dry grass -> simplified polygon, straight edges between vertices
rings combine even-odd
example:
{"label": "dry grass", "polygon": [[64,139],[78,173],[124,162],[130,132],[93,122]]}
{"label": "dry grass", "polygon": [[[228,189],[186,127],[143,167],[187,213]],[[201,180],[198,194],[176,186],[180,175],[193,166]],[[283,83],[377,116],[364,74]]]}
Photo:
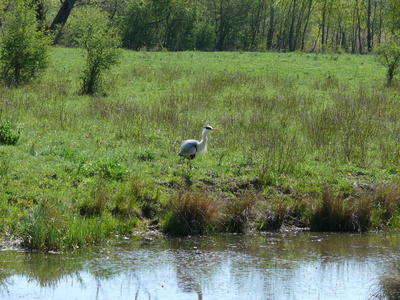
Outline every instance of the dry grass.
{"label": "dry grass", "polygon": [[379,283],[377,285],[374,289],[371,299],[376,299],[395,300],[400,299],[400,278],[399,274],[395,274],[397,275],[387,275],[383,276],[379,279]]}
{"label": "dry grass", "polygon": [[346,198],[342,195],[334,195],[328,188],[324,188],[322,195],[322,202],[312,209],[310,217],[310,230],[315,231],[366,231],[369,227],[370,217],[372,209],[371,205],[367,198],[361,199],[350,197]]}
{"label": "dry grass", "polygon": [[224,209],[224,213],[220,225],[224,231],[228,232],[241,233],[245,232],[248,223],[251,218],[255,215],[254,209],[256,202],[256,198],[252,195],[246,196],[239,197],[232,201],[226,202]]}
{"label": "dry grass", "polygon": [[281,205],[274,207],[267,208],[262,211],[262,215],[258,222],[259,223],[258,228],[259,230],[264,231],[272,230],[276,230],[280,229],[284,221],[286,214],[286,210],[287,210],[286,206],[285,206],[281,204]]}
{"label": "dry grass", "polygon": [[170,202],[170,211],[162,226],[164,233],[175,235],[186,235],[201,234],[205,232],[208,228],[212,228],[218,222],[220,215],[220,203],[216,201],[210,196],[204,193],[197,192],[179,191]]}

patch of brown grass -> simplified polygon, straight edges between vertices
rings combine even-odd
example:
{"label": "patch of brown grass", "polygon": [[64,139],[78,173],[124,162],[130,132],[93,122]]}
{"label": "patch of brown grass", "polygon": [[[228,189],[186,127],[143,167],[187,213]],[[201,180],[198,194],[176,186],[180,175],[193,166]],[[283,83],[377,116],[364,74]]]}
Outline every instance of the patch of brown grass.
{"label": "patch of brown grass", "polygon": [[205,193],[196,192],[180,191],[171,200],[169,206],[170,211],[164,221],[162,228],[164,233],[175,235],[185,235],[202,234],[209,228],[213,228],[218,222],[220,215],[220,203],[216,201],[209,195]]}
{"label": "patch of brown grass", "polygon": [[243,233],[246,229],[249,219],[254,216],[254,208],[256,201],[256,197],[252,195],[250,196],[244,196],[236,198],[235,200],[226,202],[224,209],[224,214],[221,220],[220,226],[227,232],[238,233]]}
{"label": "patch of brown grass", "polygon": [[342,195],[334,195],[328,188],[324,188],[322,195],[322,199],[321,203],[311,210],[310,221],[310,231],[317,231],[363,231],[368,229],[369,225],[372,206],[370,202],[367,198],[360,199],[351,197],[346,198]]}

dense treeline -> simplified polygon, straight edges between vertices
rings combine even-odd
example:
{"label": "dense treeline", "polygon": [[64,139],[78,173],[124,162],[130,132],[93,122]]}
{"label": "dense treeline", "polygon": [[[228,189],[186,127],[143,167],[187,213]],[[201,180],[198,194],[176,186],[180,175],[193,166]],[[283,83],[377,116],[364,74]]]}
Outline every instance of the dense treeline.
{"label": "dense treeline", "polygon": [[184,50],[221,51],[243,50],[248,51],[278,50],[283,51],[325,51],[329,49],[356,53],[368,52],[388,34],[398,31],[400,27],[400,1],[396,0],[196,0],[107,0],[99,3],[121,29],[125,47],[133,49],[156,49],[165,48],[172,51]]}
{"label": "dense treeline", "polygon": [[[187,50],[218,51],[231,51],[235,50],[254,51],[274,50],[285,51],[324,51],[329,50],[362,53],[371,51],[389,33],[394,33],[400,29],[400,1],[396,0],[194,0],[64,0],[60,1],[48,0],[34,0],[37,8],[37,15],[50,29],[62,28],[67,21],[70,14],[84,5],[97,5],[107,12],[111,21],[120,28],[124,47],[132,49],[167,49],[171,51]],[[13,0],[5,0],[0,6],[3,13]]]}
{"label": "dense treeline", "polygon": [[266,50],[295,51],[338,50],[356,53],[371,51],[376,43],[379,43],[386,33],[398,30],[400,25],[400,2],[396,0],[210,0],[187,1],[155,0],[130,0],[120,4],[120,9],[116,9],[114,16],[122,29],[125,46],[133,49],[163,47],[172,50],[183,50],[192,49],[225,51],[238,50],[253,51]]}
{"label": "dense treeline", "polygon": [[[64,0],[60,1],[48,0],[35,0],[39,17],[50,29],[62,28],[67,21],[70,14],[84,5],[95,5],[101,7],[120,30],[123,38],[123,46],[133,50],[145,49],[152,50],[167,49],[171,51],[188,50],[215,51],[231,51],[235,50],[252,51],[274,50],[281,51],[344,51],[354,53],[363,53],[371,51],[389,33],[394,33],[400,29],[400,1],[396,0],[194,0]],[[7,3],[13,0],[6,0],[0,6],[4,13],[7,8]],[[65,43],[69,40],[62,39]]]}

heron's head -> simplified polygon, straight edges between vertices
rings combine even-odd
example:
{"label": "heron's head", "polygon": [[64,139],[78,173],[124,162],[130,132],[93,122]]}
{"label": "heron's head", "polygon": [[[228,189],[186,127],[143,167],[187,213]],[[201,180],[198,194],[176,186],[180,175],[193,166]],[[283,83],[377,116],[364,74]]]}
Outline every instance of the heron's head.
{"label": "heron's head", "polygon": [[203,131],[209,132],[213,131],[217,131],[221,129],[212,128],[212,126],[208,125],[205,127],[204,127]]}

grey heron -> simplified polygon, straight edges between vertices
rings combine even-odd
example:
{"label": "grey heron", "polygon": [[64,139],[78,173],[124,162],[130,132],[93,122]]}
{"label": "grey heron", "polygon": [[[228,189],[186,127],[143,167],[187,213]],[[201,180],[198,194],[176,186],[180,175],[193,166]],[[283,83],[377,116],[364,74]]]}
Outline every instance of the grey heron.
{"label": "grey heron", "polygon": [[191,139],[183,141],[179,155],[181,158],[185,158],[188,159],[188,165],[191,169],[191,160],[195,158],[196,156],[205,152],[207,147],[207,134],[213,131],[217,131],[220,129],[213,128],[209,125],[205,127],[204,128],[202,132],[202,138],[200,142],[196,140]]}

